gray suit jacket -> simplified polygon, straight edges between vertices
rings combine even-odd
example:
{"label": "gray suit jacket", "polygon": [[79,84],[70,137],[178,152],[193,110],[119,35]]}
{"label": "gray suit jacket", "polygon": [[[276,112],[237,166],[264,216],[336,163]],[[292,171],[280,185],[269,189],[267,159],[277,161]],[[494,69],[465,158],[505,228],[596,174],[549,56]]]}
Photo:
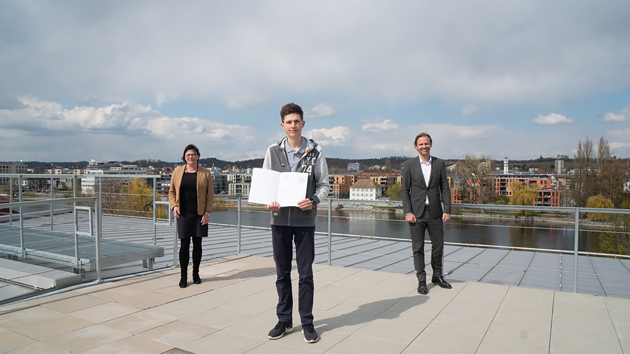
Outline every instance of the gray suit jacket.
{"label": "gray suit jacket", "polygon": [[[444,160],[431,156],[431,174],[428,186],[426,185],[418,156],[407,161],[403,164],[402,187],[402,198],[404,214],[413,213],[418,219],[424,211],[426,198],[428,196],[430,208],[431,217],[441,217],[443,213],[451,214],[451,198]],[[442,209],[441,200],[444,204],[444,209]]]}

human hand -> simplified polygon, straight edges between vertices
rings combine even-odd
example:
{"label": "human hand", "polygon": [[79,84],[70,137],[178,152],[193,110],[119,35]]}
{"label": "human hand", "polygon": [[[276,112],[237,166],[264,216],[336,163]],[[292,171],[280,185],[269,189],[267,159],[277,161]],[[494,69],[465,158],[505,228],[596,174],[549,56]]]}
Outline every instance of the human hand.
{"label": "human hand", "polygon": [[271,211],[275,212],[280,210],[280,206],[278,202],[274,201],[269,205],[267,205],[267,209]]}
{"label": "human hand", "polygon": [[450,219],[450,214],[446,213],[443,213],[442,220],[445,221],[449,221]]}
{"label": "human hand", "polygon": [[205,214],[202,216],[201,225],[205,225],[208,224],[209,220],[209,215],[207,214]]}
{"label": "human hand", "polygon": [[411,223],[415,223],[417,221],[415,215],[412,213],[405,215],[405,217],[407,222]]}
{"label": "human hand", "polygon": [[311,210],[313,207],[313,203],[309,198],[301,200],[297,205],[302,210]]}
{"label": "human hand", "polygon": [[180,212],[178,207],[177,206],[173,208],[173,213],[176,218],[179,218],[180,216]]}

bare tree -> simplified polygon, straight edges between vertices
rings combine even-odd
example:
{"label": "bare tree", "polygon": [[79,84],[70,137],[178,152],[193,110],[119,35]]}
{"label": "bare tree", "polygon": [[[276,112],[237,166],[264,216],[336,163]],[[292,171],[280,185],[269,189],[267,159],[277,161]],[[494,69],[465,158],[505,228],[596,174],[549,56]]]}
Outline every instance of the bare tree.
{"label": "bare tree", "polygon": [[594,161],[593,141],[587,137],[584,142],[579,141],[577,150],[575,154],[575,163],[574,167],[575,173],[571,181],[571,197],[577,206],[585,206],[589,197],[595,195],[597,191],[597,181],[595,171],[592,169]]}
{"label": "bare tree", "polygon": [[462,202],[467,203],[474,203],[487,204],[494,203],[496,195],[494,190],[493,161],[489,155],[482,154],[479,158],[471,154],[466,154],[463,161],[456,163],[456,172],[458,181],[457,186]]}

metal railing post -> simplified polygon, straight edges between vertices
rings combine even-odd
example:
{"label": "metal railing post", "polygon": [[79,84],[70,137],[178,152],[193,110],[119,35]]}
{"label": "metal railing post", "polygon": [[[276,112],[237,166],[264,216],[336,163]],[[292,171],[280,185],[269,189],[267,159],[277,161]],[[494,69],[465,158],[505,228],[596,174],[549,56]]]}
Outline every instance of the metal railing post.
{"label": "metal railing post", "polygon": [[[13,177],[10,177],[10,188],[9,203],[11,203],[14,201],[12,200],[13,194]],[[12,226],[12,208],[9,208],[9,225]]]}
{"label": "metal railing post", "polygon": [[[23,220],[23,212],[22,207],[19,207],[18,212],[19,210],[20,228],[20,239],[21,257],[24,258],[25,256],[24,233],[23,232],[24,227]],[[22,188],[22,175],[18,175],[18,194],[19,198],[18,201],[21,202],[23,201]]]}
{"label": "metal railing post", "polygon": [[332,246],[331,248],[332,240],[332,232],[331,228],[332,222],[331,224],[332,210],[332,199],[329,198],[328,201],[328,265],[332,265]]}
{"label": "metal railing post", "polygon": [[[50,230],[53,231],[54,231],[53,222],[53,205],[51,202],[50,209]],[[51,177],[50,180],[50,198],[51,200],[54,199],[53,182],[53,177]]]}
{"label": "metal railing post", "polygon": [[154,176],[153,181],[153,244],[157,246],[157,240],[156,236],[157,232],[157,224],[156,226],[157,218],[157,208],[156,201],[157,197],[156,192],[156,182],[157,180]]}
{"label": "metal railing post", "polygon": [[237,218],[238,222],[237,223],[237,233],[238,237],[237,244],[237,254],[241,254],[241,215],[242,195],[238,193],[238,199]]}
{"label": "metal railing post", "polygon": [[574,233],[575,231],[574,238],[574,261],[573,282],[573,292],[577,294],[578,271],[578,259],[579,237],[579,208],[575,208],[575,228]]}
{"label": "metal railing post", "polygon": [[99,176],[99,188],[98,207],[96,227],[96,263],[97,281],[98,283],[102,282],[101,274],[100,249],[100,241],[102,234],[102,220],[103,216],[102,211],[102,200],[103,178]]}

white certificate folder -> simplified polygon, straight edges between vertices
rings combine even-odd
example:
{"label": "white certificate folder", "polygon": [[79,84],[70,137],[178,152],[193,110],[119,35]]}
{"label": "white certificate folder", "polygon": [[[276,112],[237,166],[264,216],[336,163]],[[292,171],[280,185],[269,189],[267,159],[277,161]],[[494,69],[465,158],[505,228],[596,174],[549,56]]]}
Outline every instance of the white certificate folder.
{"label": "white certificate folder", "polygon": [[277,201],[281,207],[296,206],[298,202],[306,198],[306,193],[308,178],[308,173],[288,172],[279,172],[267,169],[255,168],[253,171],[250,192],[248,200],[251,203],[270,205],[272,202]]}

